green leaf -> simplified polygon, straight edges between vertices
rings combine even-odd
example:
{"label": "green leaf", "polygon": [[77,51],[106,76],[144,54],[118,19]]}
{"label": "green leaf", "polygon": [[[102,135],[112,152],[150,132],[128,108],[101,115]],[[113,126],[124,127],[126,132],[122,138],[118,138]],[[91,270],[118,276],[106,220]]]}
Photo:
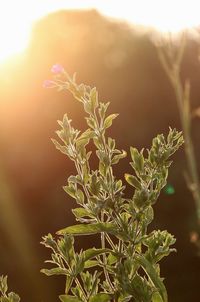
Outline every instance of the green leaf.
{"label": "green leaf", "polygon": [[104,129],[105,129],[109,128],[112,124],[112,121],[119,115],[117,114],[112,114],[110,115],[105,119],[104,124]]}
{"label": "green leaf", "polygon": [[105,249],[107,248],[102,249],[90,248],[91,249],[86,249],[88,250],[84,251],[84,259],[85,261],[97,256],[103,254],[107,252],[108,253],[112,251],[109,249]]}
{"label": "green leaf", "polygon": [[134,176],[129,174],[125,174],[125,180],[132,186],[139,190],[141,189],[141,185],[137,178]]}
{"label": "green leaf", "polygon": [[16,293],[12,292],[8,294],[9,302],[19,302],[20,300],[20,298]]}
{"label": "green leaf", "polygon": [[130,147],[131,158],[132,158],[134,166],[135,166],[136,170],[138,170],[140,172],[143,170],[144,166],[144,158],[142,152],[143,154],[143,149],[139,154],[139,152],[136,148]]}
{"label": "green leaf", "polygon": [[56,148],[57,149],[62,153],[66,155],[68,155],[68,151],[66,146],[63,146],[54,139],[51,139],[54,144]]}
{"label": "green leaf", "polygon": [[91,107],[93,111],[97,108],[98,104],[98,93],[96,89],[96,87],[95,87],[91,89],[90,94]]}
{"label": "green leaf", "polygon": [[89,299],[89,302],[109,302],[111,300],[111,296],[109,294],[103,293],[99,293]]}
{"label": "green leaf", "polygon": [[116,256],[111,253],[110,253],[107,259],[108,264],[111,265],[117,262],[117,260],[118,260]]}
{"label": "green leaf", "polygon": [[95,129],[96,127],[96,123],[94,119],[95,118],[89,117],[90,118],[86,117],[86,119],[87,123],[90,128]]}
{"label": "green leaf", "polygon": [[115,155],[112,159],[111,164],[117,164],[121,158],[122,159],[125,158],[127,154],[126,151],[122,150],[122,153],[120,154]]}
{"label": "green leaf", "polygon": [[93,195],[98,196],[98,195],[100,192],[101,187],[100,182],[97,177],[96,174],[93,174],[91,177],[90,191]]}
{"label": "green leaf", "polygon": [[86,113],[91,114],[92,112],[91,103],[87,101],[85,101],[84,104],[84,109]]}
{"label": "green leaf", "polygon": [[89,268],[99,265],[99,262],[96,260],[87,260],[84,264],[84,268]]}
{"label": "green leaf", "polygon": [[64,191],[73,198],[76,198],[75,194],[76,192],[75,188],[71,186],[63,186]]}
{"label": "green leaf", "polygon": [[62,302],[81,302],[81,300],[76,297],[69,295],[60,295],[59,298]]}
{"label": "green leaf", "polygon": [[152,302],[163,302],[163,300],[159,293],[158,292],[154,292],[156,293],[153,293],[152,298]]}
{"label": "green leaf", "polygon": [[76,198],[78,203],[82,205],[84,202],[85,197],[83,192],[79,189],[78,189],[75,194]]}
{"label": "green leaf", "polygon": [[150,262],[142,255],[139,255],[135,258],[142,267],[151,280],[154,285],[157,289],[163,300],[163,302],[168,302],[167,292],[164,284],[158,274],[156,270]]}
{"label": "green leaf", "polygon": [[10,302],[10,299],[6,297],[1,297],[1,300],[0,301],[3,302]]}
{"label": "green leaf", "polygon": [[8,289],[7,280],[7,276],[2,276],[4,275],[0,276],[0,292],[3,294],[1,295],[5,295]]}
{"label": "green leaf", "polygon": [[92,129],[88,129],[80,135],[76,141],[76,147],[79,149],[84,146],[88,144],[90,140],[90,139],[94,137],[94,132],[92,131],[90,130]]}
{"label": "green leaf", "polygon": [[71,276],[66,276],[65,290],[65,294],[68,294],[69,291],[73,282],[74,278]]}
{"label": "green leaf", "polygon": [[90,217],[94,217],[84,208],[81,207],[79,208],[72,209],[73,214],[77,217],[75,218]]}
{"label": "green leaf", "polygon": [[97,223],[95,224],[79,224],[71,226],[68,227],[57,232],[58,235],[68,234],[77,235],[85,235],[96,234],[102,232],[107,232],[113,234],[116,232],[116,228],[115,224],[111,223]]}
{"label": "green leaf", "polygon": [[57,267],[58,268],[47,269],[43,269],[39,271],[41,272],[48,276],[57,275],[66,275],[68,274],[67,269],[65,269]]}

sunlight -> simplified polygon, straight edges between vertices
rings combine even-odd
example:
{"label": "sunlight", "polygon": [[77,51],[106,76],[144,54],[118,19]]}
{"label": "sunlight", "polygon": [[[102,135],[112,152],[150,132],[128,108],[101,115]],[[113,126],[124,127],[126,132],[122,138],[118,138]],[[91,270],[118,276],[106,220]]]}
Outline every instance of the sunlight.
{"label": "sunlight", "polygon": [[136,0],[130,1],[117,2],[112,0],[110,1],[105,1],[99,2],[98,8],[107,15],[126,20],[133,24],[138,25],[146,26],[157,30],[163,33],[168,32],[176,33],[185,29],[197,26],[200,24],[199,11],[199,1],[197,0],[184,1],[174,0],[153,0],[145,1],[147,0],[134,1]]}
{"label": "sunlight", "polygon": [[97,9],[103,14],[110,17],[125,20],[135,25],[141,25],[156,29],[162,32],[177,32],[189,27],[198,26],[200,22],[199,15],[198,0],[183,1],[175,0],[161,1],[163,0],[146,0],[134,1],[126,0],[117,2],[116,0],[96,0],[92,1],[88,0],[62,0],[58,1],[52,0],[32,0],[27,1],[21,0],[16,1],[8,0],[1,5],[0,10],[0,61],[4,60],[10,56],[23,51],[27,46],[29,42],[32,27],[34,22],[51,12],[61,9],[89,9],[93,8]]}

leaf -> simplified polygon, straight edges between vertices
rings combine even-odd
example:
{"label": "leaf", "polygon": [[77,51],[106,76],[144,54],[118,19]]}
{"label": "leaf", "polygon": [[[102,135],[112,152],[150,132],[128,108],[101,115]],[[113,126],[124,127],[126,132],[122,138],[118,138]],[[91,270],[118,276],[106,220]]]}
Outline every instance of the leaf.
{"label": "leaf", "polygon": [[2,276],[4,275],[0,276],[0,292],[3,294],[1,295],[5,295],[8,289],[7,280],[7,276]]}
{"label": "leaf", "polygon": [[102,249],[90,248],[91,249],[86,249],[88,250],[84,251],[85,256],[84,254],[84,259],[85,261],[97,256],[103,254],[107,252],[108,253],[112,252],[111,251],[110,249],[105,249],[107,248]]}
{"label": "leaf", "polygon": [[56,148],[57,149],[62,153],[66,155],[68,155],[68,151],[66,146],[62,146],[62,145],[58,143],[59,142],[54,139],[51,139],[54,144]]}
{"label": "leaf", "polygon": [[80,135],[76,141],[76,147],[79,149],[88,144],[90,140],[90,139],[94,137],[94,133],[95,132],[91,131],[91,129],[88,129]]}
{"label": "leaf", "polygon": [[82,205],[84,202],[85,197],[83,192],[79,189],[78,189],[75,194],[76,198],[78,203]]}
{"label": "leaf", "polygon": [[163,300],[159,293],[158,292],[154,292],[156,293],[153,293],[152,298],[152,302],[163,302]]}
{"label": "leaf", "polygon": [[143,151],[143,149],[139,154],[139,152],[136,148],[130,147],[131,158],[132,158],[134,165],[137,171],[138,170],[140,173],[143,170],[144,164]]}
{"label": "leaf", "polygon": [[96,89],[96,87],[92,88],[90,92],[90,96],[91,106],[92,110],[95,110],[97,108],[98,104],[98,93]]}
{"label": "leaf", "polygon": [[67,186],[63,186],[64,191],[73,198],[77,198],[76,197],[75,195],[76,191],[74,188],[75,187]]}
{"label": "leaf", "polygon": [[65,294],[68,294],[69,291],[73,282],[74,278],[71,276],[66,276],[65,290]]}
{"label": "leaf", "polygon": [[92,112],[91,103],[87,101],[85,101],[84,104],[84,109],[86,113],[91,114]]}
{"label": "leaf", "polygon": [[168,302],[167,292],[164,284],[159,276],[157,272],[151,263],[142,255],[139,255],[135,257],[138,262],[142,267],[151,280],[154,285],[157,289],[163,300],[162,302]]}
{"label": "leaf", "polygon": [[15,293],[13,292],[11,292],[8,294],[9,302],[19,302],[20,301],[20,297]]}
{"label": "leaf", "polygon": [[79,224],[71,226],[68,227],[57,232],[58,235],[68,234],[77,235],[85,235],[96,234],[102,232],[107,232],[113,234],[116,232],[116,225],[112,223],[98,223],[94,224]]}
{"label": "leaf", "polygon": [[1,297],[1,300],[0,301],[3,302],[10,302],[10,299],[6,297]]}
{"label": "leaf", "polygon": [[68,273],[66,269],[61,268],[57,267],[58,268],[47,269],[43,269],[39,271],[41,272],[48,276],[57,275],[67,275]]}
{"label": "leaf", "polygon": [[108,264],[111,265],[117,262],[117,257],[111,253],[110,253],[107,259]]}
{"label": "leaf", "polygon": [[93,174],[91,178],[90,191],[93,195],[98,196],[98,195],[100,192],[101,186],[100,182],[95,174]]}
{"label": "leaf", "polygon": [[60,295],[59,298],[62,302],[81,302],[81,300],[76,297],[69,295]]}
{"label": "leaf", "polygon": [[81,207],[79,208],[72,209],[73,214],[77,217],[75,218],[90,217],[94,217],[84,208]]}
{"label": "leaf", "polygon": [[111,300],[111,296],[109,294],[103,293],[99,293],[89,299],[89,302],[109,302]]}
{"label": "leaf", "polygon": [[112,124],[112,121],[119,115],[117,114],[112,114],[110,115],[105,119],[104,124],[104,129],[105,129],[109,128]]}
{"label": "leaf", "polygon": [[122,150],[122,153],[120,154],[115,155],[112,159],[111,164],[117,164],[121,158],[122,159],[125,158],[127,154],[126,151]]}
{"label": "leaf", "polygon": [[84,264],[84,268],[89,268],[99,265],[99,262],[96,260],[87,260]]}
{"label": "leaf", "polygon": [[125,174],[125,180],[132,186],[139,190],[141,189],[141,185],[137,178],[134,176],[129,174]]}
{"label": "leaf", "polygon": [[95,118],[90,117],[86,117],[86,119],[87,123],[90,128],[95,129],[96,127],[96,123],[94,119]]}

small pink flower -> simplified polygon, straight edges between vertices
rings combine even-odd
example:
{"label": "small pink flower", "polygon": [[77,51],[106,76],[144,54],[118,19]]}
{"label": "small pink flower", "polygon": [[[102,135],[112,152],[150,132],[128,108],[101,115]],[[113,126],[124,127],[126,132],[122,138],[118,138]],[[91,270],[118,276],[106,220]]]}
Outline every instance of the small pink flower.
{"label": "small pink flower", "polygon": [[45,80],[43,83],[43,87],[46,88],[52,88],[54,86],[54,82],[50,80]]}
{"label": "small pink flower", "polygon": [[60,64],[54,64],[51,69],[51,72],[55,74],[58,74],[63,72],[64,70],[63,66]]}

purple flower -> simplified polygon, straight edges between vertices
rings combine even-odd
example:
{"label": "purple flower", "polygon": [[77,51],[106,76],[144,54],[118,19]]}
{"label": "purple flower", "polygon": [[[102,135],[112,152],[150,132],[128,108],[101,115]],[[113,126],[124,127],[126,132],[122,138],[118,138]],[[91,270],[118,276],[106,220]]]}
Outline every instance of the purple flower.
{"label": "purple flower", "polygon": [[63,72],[64,70],[63,66],[60,64],[54,64],[51,69],[51,72],[55,74],[58,74]]}
{"label": "purple flower", "polygon": [[53,85],[55,85],[53,81],[49,80],[45,80],[43,83],[43,87],[46,88],[51,88],[55,86]]}

